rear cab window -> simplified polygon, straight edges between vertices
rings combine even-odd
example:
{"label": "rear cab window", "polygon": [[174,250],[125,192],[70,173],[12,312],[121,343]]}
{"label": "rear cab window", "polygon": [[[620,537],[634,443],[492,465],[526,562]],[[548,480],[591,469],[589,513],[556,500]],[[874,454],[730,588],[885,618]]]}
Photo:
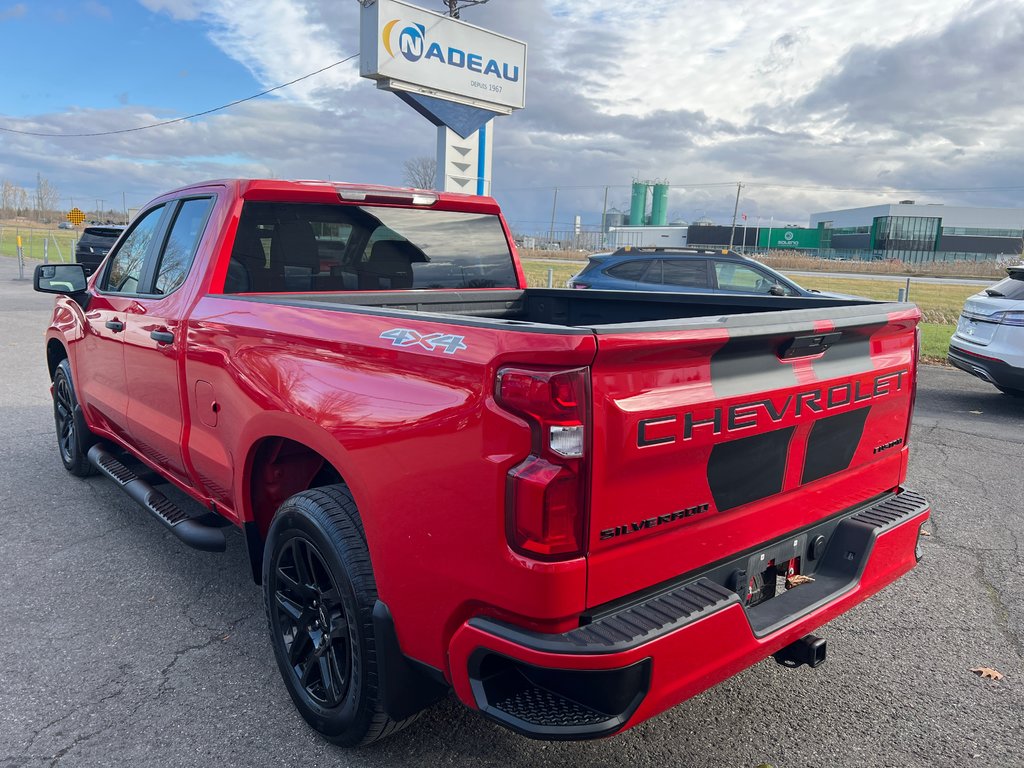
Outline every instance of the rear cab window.
{"label": "rear cab window", "polygon": [[247,201],[243,206],[224,289],[224,293],[298,292],[430,289],[517,288],[518,283],[511,251],[498,215],[393,207]]}

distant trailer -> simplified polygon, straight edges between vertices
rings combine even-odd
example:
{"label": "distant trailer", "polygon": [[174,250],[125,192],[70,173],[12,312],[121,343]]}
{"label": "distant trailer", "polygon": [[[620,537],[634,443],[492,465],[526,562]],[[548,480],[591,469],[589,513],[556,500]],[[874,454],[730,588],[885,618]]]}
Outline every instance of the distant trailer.
{"label": "distant trailer", "polygon": [[615,249],[627,246],[649,248],[656,248],[660,247],[673,248],[687,245],[687,226],[624,226],[610,228],[608,234],[608,246]]}

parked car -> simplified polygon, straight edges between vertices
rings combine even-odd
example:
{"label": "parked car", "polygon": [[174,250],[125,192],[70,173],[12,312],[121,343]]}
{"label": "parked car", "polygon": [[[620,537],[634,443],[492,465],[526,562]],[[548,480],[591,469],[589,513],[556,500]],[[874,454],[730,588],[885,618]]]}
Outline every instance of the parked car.
{"label": "parked car", "polygon": [[807,290],[766,266],[733,251],[706,249],[659,249],[625,248],[614,252],[591,255],[588,266],[568,281],[568,287],[607,290],[627,290],[743,294],[764,294],[782,296],[808,296],[836,295]]}
{"label": "parked car", "polygon": [[94,271],[103,260],[125,228],[121,225],[99,225],[85,227],[77,244],[75,252],[75,261],[86,266],[87,273]]}
{"label": "parked car", "polygon": [[68,221],[61,221],[58,225],[58,229],[65,230],[69,230],[74,229],[74,225]]}
{"label": "parked car", "polygon": [[1024,264],[1007,267],[1007,278],[968,298],[949,346],[948,359],[951,364],[990,383],[1006,394],[1024,397]]}

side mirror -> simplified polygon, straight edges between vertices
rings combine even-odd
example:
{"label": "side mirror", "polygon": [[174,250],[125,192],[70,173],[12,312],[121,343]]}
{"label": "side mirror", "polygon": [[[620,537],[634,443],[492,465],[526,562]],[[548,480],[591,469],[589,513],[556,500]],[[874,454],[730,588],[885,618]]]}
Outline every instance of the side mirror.
{"label": "side mirror", "polygon": [[36,266],[34,274],[34,289],[39,292],[66,295],[73,295],[83,293],[87,287],[87,279],[84,265],[75,263],[76,264],[46,264]]}

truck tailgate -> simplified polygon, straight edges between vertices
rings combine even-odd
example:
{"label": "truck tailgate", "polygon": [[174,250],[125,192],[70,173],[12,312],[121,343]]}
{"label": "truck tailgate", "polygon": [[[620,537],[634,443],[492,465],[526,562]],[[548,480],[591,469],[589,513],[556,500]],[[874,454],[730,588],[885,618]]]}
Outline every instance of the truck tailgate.
{"label": "truck tailgate", "polygon": [[752,314],[648,324],[642,332],[630,325],[597,327],[598,351],[592,367],[593,413],[593,464],[588,541],[588,607],[600,605],[750,550],[898,487],[905,472],[905,448],[915,384],[917,309],[907,304],[866,304],[861,306]]}

